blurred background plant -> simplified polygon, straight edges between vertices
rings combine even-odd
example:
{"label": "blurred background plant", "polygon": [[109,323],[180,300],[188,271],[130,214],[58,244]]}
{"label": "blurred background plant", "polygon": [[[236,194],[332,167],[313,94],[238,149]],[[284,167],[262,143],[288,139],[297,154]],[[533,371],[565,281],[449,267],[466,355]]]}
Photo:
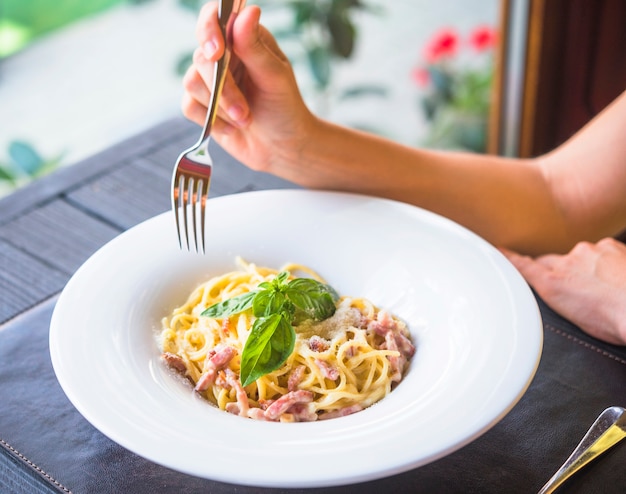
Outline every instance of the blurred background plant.
{"label": "blurred background plant", "polygon": [[[27,48],[29,44],[50,33],[85,18],[95,15],[122,3],[138,5],[153,0],[57,0],[53,2],[49,0],[0,0],[0,62],[4,58],[14,55]],[[62,164],[63,153],[53,157],[42,157],[33,144],[22,139],[13,139],[8,142],[5,159],[0,159],[0,198],[5,192],[26,184],[31,180],[51,172]]]}
{"label": "blurred background plant", "polygon": [[476,152],[485,152],[489,109],[490,108],[493,73],[493,53],[497,43],[497,33],[491,26],[478,26],[466,38],[462,38],[456,30],[448,28],[438,31],[426,45],[423,55],[424,61],[413,69],[412,78],[420,90],[419,104],[422,112],[431,124],[429,132],[422,144],[431,147],[468,150]]}
{"label": "blurred background plant", "polygon": [[[387,93],[386,88],[380,85],[364,83],[336,89],[333,85],[333,73],[338,64],[348,61],[354,56],[359,36],[356,19],[361,14],[381,15],[383,11],[382,7],[357,0],[256,0],[247,2],[256,4],[269,14],[284,13],[282,25],[272,27],[272,32],[296,69],[306,66],[310,81],[298,80],[304,93],[308,87],[312,88],[312,94],[305,94],[317,114],[326,114],[329,105],[350,99],[369,96],[384,97]],[[206,0],[179,0],[180,5],[197,12]],[[182,56],[177,66],[178,74],[183,74],[191,63],[191,52]]]}
{"label": "blurred background plant", "polygon": [[9,143],[8,150],[9,161],[5,162],[0,161],[0,185],[10,188],[14,188],[23,185],[31,180],[44,175],[57,168],[62,159],[62,155],[49,159],[43,158],[32,145],[26,142],[16,140]]}

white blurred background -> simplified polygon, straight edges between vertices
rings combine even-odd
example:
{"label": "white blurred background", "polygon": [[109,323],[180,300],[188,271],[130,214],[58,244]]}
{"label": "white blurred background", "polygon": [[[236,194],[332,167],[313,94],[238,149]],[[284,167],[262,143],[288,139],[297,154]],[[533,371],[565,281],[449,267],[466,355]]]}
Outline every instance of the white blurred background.
{"label": "white blurred background", "polygon": [[[43,159],[59,166],[67,166],[169,118],[180,116],[181,78],[176,68],[194,48],[196,11],[181,4],[193,5],[193,0],[92,0],[105,5],[97,12],[86,15],[34,37],[27,20],[15,18],[16,5],[31,6],[32,23],[42,16],[89,4],[91,0],[0,0],[0,111],[0,166],[10,167],[12,158],[9,151],[12,142],[25,143]],[[443,29],[454,28],[463,36],[478,25],[497,25],[499,0],[362,0],[376,8],[356,11],[352,18],[356,27],[355,49],[350,58],[333,63],[331,81],[323,92],[315,90],[312,77],[297,40],[280,37],[281,44],[293,61],[305,97],[313,110],[339,123],[366,128],[408,144],[419,145],[428,125],[419,103],[420,88],[412,76],[414,70],[423,60],[424,47],[432,36]],[[263,10],[262,22],[278,35],[291,22],[292,14],[285,0],[252,3],[270,4]],[[345,100],[337,96],[359,85],[377,89]],[[28,179],[23,177],[11,183],[0,176],[0,195],[8,193]]]}

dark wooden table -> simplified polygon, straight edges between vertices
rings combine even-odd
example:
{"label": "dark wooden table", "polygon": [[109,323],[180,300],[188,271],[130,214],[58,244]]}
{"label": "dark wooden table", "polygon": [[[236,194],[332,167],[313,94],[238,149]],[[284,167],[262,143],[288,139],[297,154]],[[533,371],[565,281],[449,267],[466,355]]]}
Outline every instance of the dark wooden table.
{"label": "dark wooden table", "polygon": [[[309,490],[256,489],[196,478],[156,465],[120,447],[92,427],[68,402],[53,373],[48,350],[48,327],[56,298],[76,269],[104,243],[136,224],[170,208],[169,191],[172,167],[180,151],[195,141],[199,129],[182,119],[173,119],[71,167],[60,170],[0,200],[0,493],[112,493],[209,492],[214,493],[305,492]],[[544,322],[544,349],[538,372],[524,397],[500,423],[461,450],[433,463],[399,475],[363,484],[322,489],[334,493],[440,492],[513,493],[536,492],[566,458],[598,414],[608,406],[626,405],[626,349],[608,345],[589,337],[538,301]],[[562,492],[626,493],[626,441],[564,485]],[[290,188],[294,185],[269,175],[252,172],[216,148],[219,160],[228,164],[216,167],[210,190],[213,196],[270,188]]]}

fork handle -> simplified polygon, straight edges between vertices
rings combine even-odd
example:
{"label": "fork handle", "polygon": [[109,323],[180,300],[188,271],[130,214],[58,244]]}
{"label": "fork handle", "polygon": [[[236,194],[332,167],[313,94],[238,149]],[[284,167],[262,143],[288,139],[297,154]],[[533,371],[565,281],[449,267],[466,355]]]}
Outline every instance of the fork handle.
{"label": "fork handle", "polygon": [[566,480],[583,467],[616,444],[626,436],[626,413],[622,407],[611,407],[604,410],[592,425],[571,455],[548,482],[541,489],[538,494],[549,494],[553,492]]}
{"label": "fork handle", "polygon": [[239,12],[245,5],[245,0],[220,0],[218,8],[218,21],[225,43],[225,48],[222,57],[216,61],[214,68],[213,81],[212,89],[205,122],[201,137],[197,145],[199,145],[208,140],[214,122],[217,114],[219,97],[220,97],[228,69],[231,56],[233,40],[233,25],[236,17]]}

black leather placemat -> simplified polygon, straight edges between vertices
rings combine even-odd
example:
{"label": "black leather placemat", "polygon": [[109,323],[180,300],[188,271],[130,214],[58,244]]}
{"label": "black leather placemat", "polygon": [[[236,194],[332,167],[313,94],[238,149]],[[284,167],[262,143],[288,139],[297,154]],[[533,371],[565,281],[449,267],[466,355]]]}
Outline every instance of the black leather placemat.
{"label": "black leather placemat", "polygon": [[[12,449],[8,458],[6,448],[1,448],[0,479],[20,477],[26,487],[36,479],[38,486],[54,491],[92,494],[103,493],[201,493],[311,492],[364,494],[385,492],[404,493],[521,493],[536,492],[566,458],[598,414],[608,406],[623,405],[626,400],[626,361],[608,351],[579,340],[560,327],[560,318],[550,316],[545,331],[544,351],[538,373],[524,397],[502,421],[484,435],[455,453],[423,467],[388,478],[362,484],[316,490],[261,489],[214,482],[185,475],[145,460],[111,441],[90,425],[67,400],[54,375],[48,351],[48,326],[54,304],[52,300],[11,321],[0,330],[0,439]],[[586,469],[563,488],[562,493],[622,493],[626,484],[626,441]],[[400,447],[405,448],[420,438],[408,438]],[[207,462],[215,454],[207,447]],[[323,468],[323,457],[320,462],[310,468]],[[463,420],[463,408],[458,410],[459,420]],[[377,455],[376,451],[362,451],[368,455]]]}

